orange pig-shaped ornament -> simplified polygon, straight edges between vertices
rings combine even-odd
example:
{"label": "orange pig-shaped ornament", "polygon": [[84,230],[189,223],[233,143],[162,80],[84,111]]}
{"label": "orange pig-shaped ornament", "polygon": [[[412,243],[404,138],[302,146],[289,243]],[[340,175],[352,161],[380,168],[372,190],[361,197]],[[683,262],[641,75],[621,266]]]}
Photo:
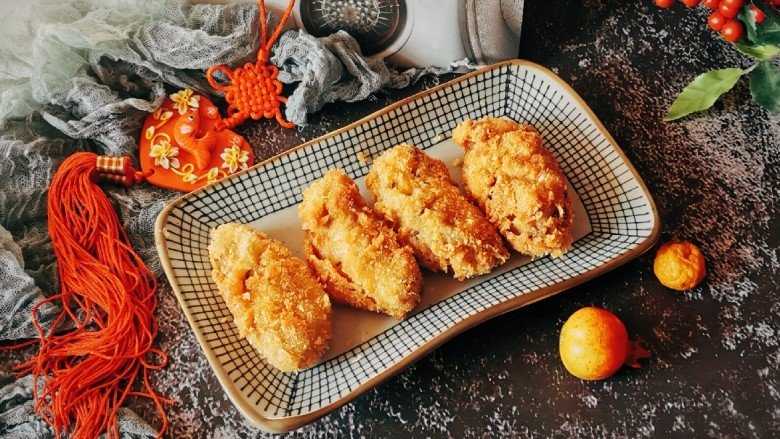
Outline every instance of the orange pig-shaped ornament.
{"label": "orange pig-shaped ornament", "polygon": [[145,121],[140,142],[140,164],[147,181],[158,186],[185,192],[193,190],[249,167],[254,163],[254,156],[251,147],[243,137],[228,129],[216,130],[217,123],[222,120],[217,107],[205,97],[194,93],[189,89],[184,89],[169,96],[156,111],[148,115]]}

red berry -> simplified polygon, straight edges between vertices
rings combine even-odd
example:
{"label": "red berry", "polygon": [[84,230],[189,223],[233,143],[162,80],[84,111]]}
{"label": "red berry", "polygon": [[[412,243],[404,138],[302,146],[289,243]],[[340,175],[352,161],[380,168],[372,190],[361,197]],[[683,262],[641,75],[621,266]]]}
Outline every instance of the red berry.
{"label": "red berry", "polygon": [[743,25],[740,21],[736,20],[728,20],[723,26],[720,32],[724,39],[730,42],[734,43],[738,41],[742,38],[744,31]]}
{"label": "red berry", "polygon": [[681,0],[683,4],[684,4],[689,7],[697,7],[701,0]]}
{"label": "red berry", "polygon": [[721,6],[726,5],[731,8],[739,10],[744,4],[744,0],[721,0],[720,3]]}
{"label": "red berry", "polygon": [[720,31],[723,27],[727,20],[720,12],[716,10],[709,15],[708,20],[708,26],[715,31]]}
{"label": "red berry", "polygon": [[718,9],[718,8],[720,4],[720,0],[703,0],[703,3],[707,8],[712,9]]}
{"label": "red berry", "polygon": [[740,10],[741,9],[732,6],[728,4],[724,1],[721,1],[720,5],[717,10],[725,17],[732,18],[736,17]]}
{"label": "red berry", "polygon": [[663,8],[667,8],[673,5],[675,1],[676,0],[654,0],[655,4],[659,7]]}
{"label": "red berry", "polygon": [[752,6],[751,4],[750,9],[753,15],[755,23],[757,24],[762,22],[766,19],[766,15],[760,9],[753,5]]}

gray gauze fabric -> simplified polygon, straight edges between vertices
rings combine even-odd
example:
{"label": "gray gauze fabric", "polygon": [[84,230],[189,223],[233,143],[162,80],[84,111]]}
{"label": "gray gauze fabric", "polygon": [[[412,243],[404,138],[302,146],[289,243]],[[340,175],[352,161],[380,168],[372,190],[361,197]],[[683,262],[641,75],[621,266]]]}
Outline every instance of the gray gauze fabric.
{"label": "gray gauze fabric", "polygon": [[103,0],[83,0],[70,3],[56,3],[20,9],[8,16],[1,25],[4,35],[0,44],[0,86],[3,90],[0,106],[0,119],[26,115],[35,110],[41,111],[47,122],[72,138],[85,138],[97,141],[108,155],[128,155],[134,152],[137,131],[144,116],[158,107],[166,95],[164,84],[177,88],[188,87],[201,92],[210,92],[203,79],[203,71],[213,65],[249,59],[254,53],[257,38],[256,9],[245,5],[218,6],[208,5],[185,6],[183,2],[159,0],[107,2]]}
{"label": "gray gauze fabric", "polygon": [[[91,151],[104,155],[136,157],[137,145],[144,117],[160,105],[167,94],[185,87],[207,94],[214,94],[205,80],[205,70],[214,65],[239,66],[254,60],[259,41],[256,4],[190,5],[183,0],[156,0],[132,1],[78,0],[67,2],[50,0],[18,9],[0,21],[0,342],[8,343],[38,336],[31,319],[32,306],[59,289],[56,262],[47,230],[47,189],[58,165],[76,151]],[[305,125],[307,116],[329,102],[361,100],[384,88],[401,88],[425,74],[450,72],[453,68],[398,71],[388,68],[382,60],[363,58],[355,40],[345,32],[319,39],[293,29],[283,34],[273,53],[272,62],[281,66],[280,78],[287,83],[298,83],[286,108],[288,120]],[[134,247],[157,276],[163,274],[154,248],[153,225],[158,212],[180,193],[144,184],[127,189],[104,186]],[[39,416],[33,414],[30,376],[16,381],[11,377],[0,377],[0,437],[49,438],[54,434]],[[130,412],[123,409],[120,424],[123,438],[153,437],[156,432]],[[54,303],[41,306],[38,316],[46,331],[59,311]]]}
{"label": "gray gauze fabric", "polygon": [[307,115],[320,110],[325,104],[340,101],[353,102],[366,99],[379,90],[403,88],[415,82],[425,75],[439,75],[452,72],[458,67],[475,68],[468,60],[462,60],[445,67],[432,67],[400,71],[390,67],[382,60],[362,56],[359,46],[356,40],[346,32],[340,31],[327,37],[317,38],[301,30],[290,30],[281,35],[269,61],[280,68],[278,79],[285,84],[298,83],[292,94],[288,96],[285,112],[286,119],[299,125],[306,125]]}

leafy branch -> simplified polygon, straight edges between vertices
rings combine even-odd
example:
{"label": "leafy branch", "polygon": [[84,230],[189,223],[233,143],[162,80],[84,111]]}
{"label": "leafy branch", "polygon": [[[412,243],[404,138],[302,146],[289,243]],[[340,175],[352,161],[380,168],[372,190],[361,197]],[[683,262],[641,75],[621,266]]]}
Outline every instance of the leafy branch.
{"label": "leafy branch", "polygon": [[742,54],[752,57],[755,61],[753,65],[746,69],[738,68],[731,68],[709,71],[698,76],[684,88],[672,104],[664,118],[665,121],[672,121],[696,112],[708,109],[725,93],[732,89],[743,76],[749,77],[752,100],[775,114],[780,112],[780,69],[772,62],[780,58],[780,13],[773,7],[761,0],[753,0],[752,5],[767,17],[757,24],[755,16],[756,12],[752,11],[750,2],[744,5],[736,18],[745,25],[744,35],[737,41],[732,44]]}

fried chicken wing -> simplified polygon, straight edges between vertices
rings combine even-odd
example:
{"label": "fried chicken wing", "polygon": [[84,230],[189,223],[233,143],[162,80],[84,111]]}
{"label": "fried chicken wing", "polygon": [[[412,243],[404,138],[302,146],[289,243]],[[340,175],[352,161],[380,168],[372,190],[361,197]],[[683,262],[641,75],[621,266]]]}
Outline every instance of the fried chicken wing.
{"label": "fried chicken wing", "polygon": [[375,160],[366,180],[366,184],[376,201],[373,209],[393,223],[401,242],[412,247],[420,264],[434,271],[452,272],[455,278],[461,280],[489,272],[493,267],[501,264],[508,258],[509,254],[496,230],[485,218],[476,206],[469,202],[452,180],[444,163],[429,156],[414,146],[402,144],[387,151]]}
{"label": "fried chicken wing", "polygon": [[331,333],[331,304],[328,296],[314,278],[303,261],[295,257],[278,241],[274,240],[244,224],[229,223],[221,225],[212,230],[208,249],[212,267],[212,276],[233,317],[240,334],[271,364],[281,370],[287,372],[306,368],[316,363],[327,348]]}
{"label": "fried chicken wing", "polygon": [[419,303],[422,280],[422,276],[411,249],[400,245],[395,232],[374,213],[360,194],[357,185],[342,170],[331,170],[304,191],[299,213],[305,233],[304,248],[307,262],[316,274],[333,300],[359,308],[387,314],[397,319],[402,319]]}
{"label": "fried chicken wing", "polygon": [[539,257],[547,254],[559,258],[571,247],[572,239],[573,210],[571,201],[567,193],[567,182],[554,157],[543,147],[541,138],[536,130],[531,126],[500,118],[486,118],[479,121],[466,120],[458,125],[453,133],[453,141],[465,149],[463,164],[463,181],[467,193],[479,206],[515,250],[533,257]]}

